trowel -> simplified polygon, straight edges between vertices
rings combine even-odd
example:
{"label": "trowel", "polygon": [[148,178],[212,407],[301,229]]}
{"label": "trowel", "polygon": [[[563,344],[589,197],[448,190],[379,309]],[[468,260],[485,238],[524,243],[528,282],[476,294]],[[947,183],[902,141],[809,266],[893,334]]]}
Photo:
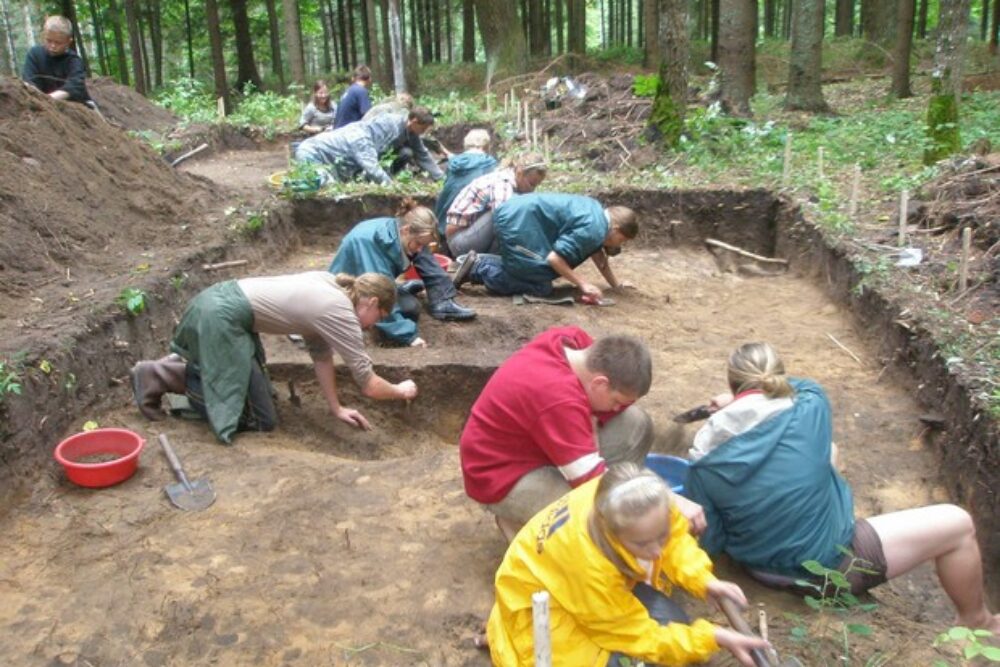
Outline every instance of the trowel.
{"label": "trowel", "polygon": [[[736,603],[727,597],[719,596],[719,603],[723,611],[733,628],[742,634],[750,636],[755,636],[748,623],[744,618]],[[795,657],[788,657],[781,661],[772,660],[768,653],[760,649],[751,650],[751,656],[756,667],[803,667],[802,663]]]}
{"label": "trowel", "polygon": [[181,482],[167,485],[164,489],[171,502],[178,508],[189,511],[196,511],[205,509],[214,503],[216,495],[210,483],[204,479],[189,481],[176,454],[170,444],[166,434],[159,434],[158,438],[161,446],[175,474]]}

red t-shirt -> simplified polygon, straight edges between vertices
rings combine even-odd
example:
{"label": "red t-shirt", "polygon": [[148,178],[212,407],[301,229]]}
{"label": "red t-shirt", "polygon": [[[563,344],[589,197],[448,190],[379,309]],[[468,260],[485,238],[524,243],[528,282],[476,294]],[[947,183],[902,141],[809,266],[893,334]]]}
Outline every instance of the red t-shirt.
{"label": "red t-shirt", "polygon": [[556,466],[567,480],[574,487],[602,473],[606,467],[598,451],[594,426],[595,419],[603,423],[618,413],[594,414],[582,384],[570,366],[564,348],[587,349],[594,341],[584,330],[574,326],[549,329],[536,337],[504,362],[493,375],[474,404],[460,439],[460,453],[466,493],[473,499],[484,504],[499,503],[524,474],[544,466]]}

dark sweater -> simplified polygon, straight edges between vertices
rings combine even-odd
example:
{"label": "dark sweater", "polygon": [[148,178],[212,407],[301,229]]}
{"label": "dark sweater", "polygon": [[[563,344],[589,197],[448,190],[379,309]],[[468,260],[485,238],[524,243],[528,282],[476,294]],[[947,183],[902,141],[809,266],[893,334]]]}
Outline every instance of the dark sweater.
{"label": "dark sweater", "polygon": [[353,83],[347,90],[342,97],[336,111],[335,122],[335,130],[351,123],[359,121],[371,107],[370,97],[366,87],[358,83]]}
{"label": "dark sweater", "polygon": [[81,58],[71,49],[58,56],[51,56],[43,46],[37,45],[31,48],[26,57],[22,73],[22,79],[46,94],[62,89],[69,94],[69,99],[76,102],[84,103],[90,100],[85,84],[85,72]]}

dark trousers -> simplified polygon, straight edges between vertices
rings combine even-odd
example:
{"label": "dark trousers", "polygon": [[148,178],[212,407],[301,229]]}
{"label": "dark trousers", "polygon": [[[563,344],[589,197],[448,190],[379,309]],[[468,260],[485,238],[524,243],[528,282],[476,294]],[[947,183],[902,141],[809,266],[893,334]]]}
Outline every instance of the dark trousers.
{"label": "dark trousers", "polygon": [[533,296],[549,296],[553,290],[552,281],[529,281],[511,274],[507,271],[500,256],[491,254],[481,254],[471,273],[471,282],[485,285],[490,292],[501,295],[527,294]]}
{"label": "dark trousers", "polygon": [[451,279],[446,272],[438,263],[429,249],[425,247],[415,255],[410,258],[416,271],[424,283],[427,294],[428,303],[432,305],[456,297],[457,291]]}
{"label": "dark trousers", "polygon": [[[648,611],[651,617],[662,625],[667,625],[672,622],[690,624],[690,619],[682,607],[664,594],[645,583],[638,583],[633,590],[633,593]],[[625,667],[625,665],[634,665],[636,661],[615,651],[611,656],[608,663],[608,667]]]}
{"label": "dark trousers", "polygon": [[[255,360],[252,364],[249,384],[243,411],[239,419],[238,431],[273,431],[277,424],[277,413],[273,395],[273,389],[269,377]],[[208,416],[204,399],[200,370],[197,364],[188,361],[186,372],[186,396],[192,408],[206,420]]]}

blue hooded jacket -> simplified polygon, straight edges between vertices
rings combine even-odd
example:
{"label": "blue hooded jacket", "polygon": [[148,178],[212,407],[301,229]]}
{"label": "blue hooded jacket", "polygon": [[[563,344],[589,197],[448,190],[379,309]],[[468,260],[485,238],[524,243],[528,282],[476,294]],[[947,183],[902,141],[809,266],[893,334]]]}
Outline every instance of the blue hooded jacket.
{"label": "blue hooded jacket", "polygon": [[586,196],[549,193],[533,193],[514,197],[497,208],[494,214],[494,227],[500,246],[504,269],[511,275],[525,281],[538,282],[550,282],[559,276],[548,263],[546,258],[551,251],[556,251],[573,269],[602,247],[608,233],[609,224],[602,205],[596,200]]}
{"label": "blue hooded jacket", "polygon": [[[355,276],[368,272],[375,272],[395,279],[409,267],[410,263],[402,248],[397,220],[394,216],[365,220],[355,225],[343,239],[329,268],[330,273],[344,273]],[[417,337],[417,323],[403,316],[397,305],[387,317],[376,323],[376,328],[391,341],[407,345]]]}
{"label": "blue hooded jacket", "polygon": [[790,380],[795,392],[793,406],[773,416],[746,432],[728,440],[692,464],[685,485],[686,495],[704,507],[708,527],[701,537],[702,547],[711,554],[726,552],[738,562],[751,568],[788,576],[800,577],[806,574],[800,565],[807,560],[815,560],[830,568],[836,568],[843,557],[836,546],[850,547],[854,532],[853,498],[850,488],[830,462],[832,437],[831,412],[828,399],[818,384],[808,380]]}
{"label": "blue hooded jacket", "polygon": [[445,182],[435,204],[434,212],[438,222],[438,230],[440,238],[445,238],[446,220],[446,213],[461,190],[476,178],[494,171],[498,163],[494,157],[484,153],[466,152],[449,158]]}

